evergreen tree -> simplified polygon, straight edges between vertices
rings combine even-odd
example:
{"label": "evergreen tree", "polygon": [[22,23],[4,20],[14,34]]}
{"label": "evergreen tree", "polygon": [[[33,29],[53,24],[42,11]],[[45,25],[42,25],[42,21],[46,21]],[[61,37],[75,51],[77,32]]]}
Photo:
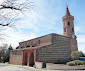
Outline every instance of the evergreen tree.
{"label": "evergreen tree", "polygon": [[4,58],[4,62],[9,62],[10,55],[10,51],[13,50],[12,46],[10,45],[5,54]]}

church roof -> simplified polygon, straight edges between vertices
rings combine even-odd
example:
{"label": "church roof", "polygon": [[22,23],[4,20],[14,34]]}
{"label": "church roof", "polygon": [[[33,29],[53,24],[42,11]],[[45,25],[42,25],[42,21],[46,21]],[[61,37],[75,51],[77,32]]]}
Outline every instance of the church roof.
{"label": "church roof", "polygon": [[69,6],[67,6],[65,14],[65,16],[69,16],[70,14],[68,7]]}
{"label": "church roof", "polygon": [[43,37],[54,35],[54,34],[60,36],[69,38],[66,36],[54,33],[51,33],[43,36],[42,36],[32,39],[25,41],[19,42],[21,43],[29,41],[38,39],[39,38],[45,38]]}
{"label": "church roof", "polygon": [[49,45],[42,46],[32,47],[20,49],[11,50],[11,52],[14,51],[18,51],[29,50],[36,49],[36,50],[40,48],[41,48],[52,45],[53,44],[49,44]]}

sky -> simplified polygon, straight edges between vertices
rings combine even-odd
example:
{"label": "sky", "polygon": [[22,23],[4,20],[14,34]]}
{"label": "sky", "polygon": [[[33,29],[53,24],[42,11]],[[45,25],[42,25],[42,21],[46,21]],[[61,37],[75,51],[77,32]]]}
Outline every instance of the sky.
{"label": "sky", "polygon": [[41,36],[46,35],[52,33],[56,33],[62,35],[63,35],[63,28],[62,17],[65,15],[66,7],[67,4],[71,15],[74,16],[74,24],[75,34],[77,37],[78,46],[78,50],[84,52],[85,54],[85,27],[84,29],[85,25],[85,0],[33,0],[35,6],[30,12],[23,15],[20,15],[18,18],[19,22],[20,21],[15,27],[17,28],[11,28],[7,27],[6,30],[3,31],[3,33],[6,33],[4,37],[5,37],[5,40],[1,40],[0,43],[6,43],[10,45],[11,44],[13,48],[15,48],[19,45],[19,41],[20,42],[31,39]]}

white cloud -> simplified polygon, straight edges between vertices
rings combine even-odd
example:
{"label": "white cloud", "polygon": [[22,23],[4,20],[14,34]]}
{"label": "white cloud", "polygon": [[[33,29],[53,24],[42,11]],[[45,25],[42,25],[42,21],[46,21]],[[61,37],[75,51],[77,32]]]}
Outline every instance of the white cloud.
{"label": "white cloud", "polygon": [[85,35],[78,35],[77,38],[78,43],[78,47],[79,51],[81,51],[85,53]]}
{"label": "white cloud", "polygon": [[[40,16],[35,12],[33,10],[30,14],[26,15],[18,14],[20,15],[16,18],[21,18],[23,19],[19,20],[18,24],[14,23],[16,24],[15,29],[11,28],[7,28],[7,26],[4,31],[2,32],[6,34],[6,36],[4,36],[5,40],[1,41],[0,40],[0,44],[4,43],[8,44],[12,44],[12,45],[14,48],[20,44],[17,43],[31,39],[36,37],[36,34],[32,32],[33,29],[35,32],[40,30],[38,29],[37,25],[37,22]],[[31,33],[30,33],[29,29],[31,29]],[[23,29],[27,29],[28,30],[23,30]],[[1,31],[0,33],[1,35]],[[24,33],[25,32],[27,33]]]}
{"label": "white cloud", "polygon": [[85,35],[79,35],[77,36],[78,42],[79,43],[85,43]]}
{"label": "white cloud", "polygon": [[4,0],[0,0],[0,4],[2,4]]}
{"label": "white cloud", "polygon": [[75,29],[75,33],[78,33],[80,31],[81,27],[80,26],[76,26]]}
{"label": "white cloud", "polygon": [[79,24],[75,27],[75,32],[77,35],[78,48],[78,50],[83,52],[84,54],[85,52],[85,30],[84,26],[83,26]]}
{"label": "white cloud", "polygon": [[78,50],[83,52],[84,54],[85,52],[85,44],[79,44],[79,46]]}
{"label": "white cloud", "polygon": [[[22,20],[19,20],[18,24],[15,25],[15,28],[7,28],[7,26],[3,32],[3,34],[4,32],[6,36],[4,36],[5,40],[1,41],[0,40],[0,44],[4,43],[9,44],[11,44],[14,48],[18,46],[19,44],[19,42],[25,41],[36,37],[36,34],[31,31],[31,32],[30,34],[29,29],[36,31],[35,32],[39,30],[37,26],[37,22],[40,16],[35,12],[33,11],[32,10],[31,14],[25,15],[20,14],[17,18],[22,18]],[[28,30],[23,30],[23,29],[27,29]],[[23,32],[28,32],[26,33]],[[1,32],[0,31],[0,33],[1,33]]]}
{"label": "white cloud", "polygon": [[6,33],[7,36],[5,36],[5,40],[1,41],[0,42],[1,43],[12,44],[12,45],[14,48],[17,47],[19,42],[28,40],[36,37],[37,36],[33,33],[25,34],[21,31],[20,30],[16,31],[14,29],[9,28],[3,32]]}

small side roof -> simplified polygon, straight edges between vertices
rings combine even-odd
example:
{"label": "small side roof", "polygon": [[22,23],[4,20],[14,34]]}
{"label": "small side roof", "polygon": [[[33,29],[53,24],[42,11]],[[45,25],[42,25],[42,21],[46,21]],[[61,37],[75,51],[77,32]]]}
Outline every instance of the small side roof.
{"label": "small side roof", "polygon": [[[13,51],[19,51],[28,50],[37,49],[45,47],[45,46],[40,46],[36,47],[32,47],[20,49],[10,50]],[[48,46],[53,45],[51,44],[47,45],[46,46]]]}

